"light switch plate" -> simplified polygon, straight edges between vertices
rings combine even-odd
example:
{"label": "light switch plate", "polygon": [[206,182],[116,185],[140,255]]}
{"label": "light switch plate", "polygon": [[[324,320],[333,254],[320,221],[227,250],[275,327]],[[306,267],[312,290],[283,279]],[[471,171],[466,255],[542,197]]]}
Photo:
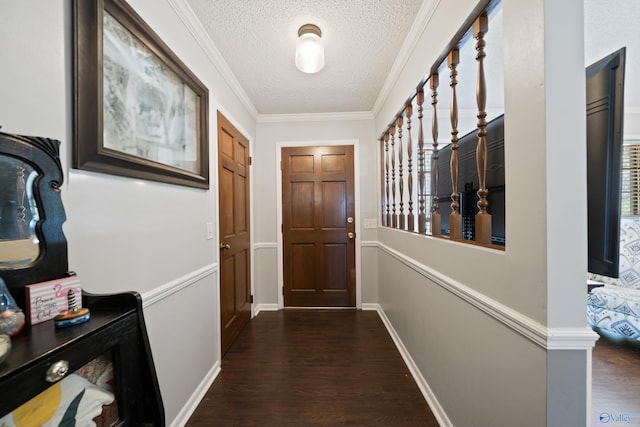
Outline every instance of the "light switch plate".
{"label": "light switch plate", "polygon": [[213,223],[209,222],[207,224],[206,222],[207,234],[207,239],[210,240],[214,238],[214,236]]}
{"label": "light switch plate", "polygon": [[364,221],[364,228],[367,229],[373,229],[377,228],[377,219],[375,218],[365,218]]}

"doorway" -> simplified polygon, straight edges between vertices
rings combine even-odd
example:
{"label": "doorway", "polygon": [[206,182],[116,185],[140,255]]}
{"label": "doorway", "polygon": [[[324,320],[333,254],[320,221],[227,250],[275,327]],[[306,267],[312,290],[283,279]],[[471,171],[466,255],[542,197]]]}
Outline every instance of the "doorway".
{"label": "doorway", "polygon": [[281,151],[282,193],[283,290],[284,307],[356,307],[355,230],[354,147],[349,145],[327,146],[283,147]]}
{"label": "doorway", "polygon": [[220,215],[219,226],[220,250],[219,254],[220,284],[221,348],[221,352],[223,356],[251,317],[250,231],[249,180],[250,169],[249,164],[249,141],[218,111],[218,176],[219,198],[218,203]]}

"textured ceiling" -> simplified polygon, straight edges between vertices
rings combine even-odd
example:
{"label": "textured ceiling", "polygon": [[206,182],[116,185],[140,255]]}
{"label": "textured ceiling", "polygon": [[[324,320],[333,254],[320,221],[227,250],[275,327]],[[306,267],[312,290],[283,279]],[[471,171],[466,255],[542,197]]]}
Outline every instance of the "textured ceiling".
{"label": "textured ceiling", "polygon": [[[316,113],[363,111],[371,110],[423,1],[417,0],[187,0],[257,110],[259,114]],[[293,63],[298,28],[307,22],[320,26],[325,49],[325,68],[317,74],[309,75],[298,71]]]}
{"label": "textured ceiling", "polygon": [[[186,0],[223,57],[259,114],[320,113],[371,111],[423,2],[431,4],[433,0]],[[585,63],[589,64],[623,46],[627,46],[625,106],[637,109],[640,104],[640,81],[632,78],[640,71],[640,34],[636,24],[640,18],[640,0],[585,0]],[[298,71],[293,64],[298,27],[306,23],[314,23],[322,29],[325,48],[326,66],[319,74],[309,75]]]}

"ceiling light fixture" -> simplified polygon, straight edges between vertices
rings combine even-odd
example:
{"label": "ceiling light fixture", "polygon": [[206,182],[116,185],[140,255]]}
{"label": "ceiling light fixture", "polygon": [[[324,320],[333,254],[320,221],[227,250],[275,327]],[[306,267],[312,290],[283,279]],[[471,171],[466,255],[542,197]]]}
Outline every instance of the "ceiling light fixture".
{"label": "ceiling light fixture", "polygon": [[321,39],[321,31],[318,26],[311,24],[304,24],[298,31],[298,38],[296,46],[295,64],[298,69],[305,73],[315,73],[321,70],[324,65],[324,50]]}

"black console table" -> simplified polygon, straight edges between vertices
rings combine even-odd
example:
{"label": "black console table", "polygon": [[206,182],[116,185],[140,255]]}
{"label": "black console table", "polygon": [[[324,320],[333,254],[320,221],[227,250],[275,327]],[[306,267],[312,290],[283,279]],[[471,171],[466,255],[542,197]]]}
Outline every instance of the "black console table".
{"label": "black console table", "polygon": [[[53,320],[27,327],[12,340],[12,350],[8,357],[0,366],[0,388],[3,392],[0,401],[0,416],[3,416],[46,389],[54,383],[80,368],[93,359],[106,353],[110,354],[114,369],[119,425],[165,426],[164,411],[143,317],[140,297],[136,292],[106,296],[83,295],[85,306],[91,309],[91,319],[86,323],[56,330]],[[56,367],[67,365],[67,369],[62,368],[55,380],[46,380],[47,373]]]}

